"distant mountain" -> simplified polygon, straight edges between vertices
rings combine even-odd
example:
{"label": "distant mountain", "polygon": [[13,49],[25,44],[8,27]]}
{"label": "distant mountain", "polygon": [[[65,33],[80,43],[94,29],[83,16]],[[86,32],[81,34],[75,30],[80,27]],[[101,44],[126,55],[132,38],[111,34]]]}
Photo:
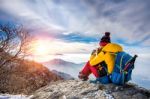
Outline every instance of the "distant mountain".
{"label": "distant mountain", "polygon": [[51,60],[47,62],[41,63],[51,70],[55,70],[66,73],[76,78],[77,78],[79,71],[83,68],[84,64],[85,63],[78,64],[71,62],[65,61],[61,59],[55,59]]}
{"label": "distant mountain", "polygon": [[71,62],[65,61],[61,59],[55,59],[42,63],[45,64],[57,65],[60,66],[58,65],[71,66],[78,65],[78,64]]}
{"label": "distant mountain", "polygon": [[73,80],[75,78],[70,75],[66,73],[61,72],[54,70],[52,70],[53,73],[59,76],[65,80]]}

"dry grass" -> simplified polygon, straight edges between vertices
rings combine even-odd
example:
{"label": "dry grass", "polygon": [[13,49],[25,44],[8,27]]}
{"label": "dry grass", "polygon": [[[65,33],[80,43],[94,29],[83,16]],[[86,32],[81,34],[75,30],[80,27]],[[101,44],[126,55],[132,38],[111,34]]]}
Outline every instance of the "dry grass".
{"label": "dry grass", "polygon": [[23,62],[15,63],[11,63],[11,65],[7,66],[5,66],[5,68],[0,69],[0,93],[4,93],[19,94],[21,93],[25,94],[29,94],[33,92],[43,86],[47,85],[49,82],[54,81],[60,80],[61,78],[49,71],[47,68],[40,64],[35,62],[29,61],[21,61]]}

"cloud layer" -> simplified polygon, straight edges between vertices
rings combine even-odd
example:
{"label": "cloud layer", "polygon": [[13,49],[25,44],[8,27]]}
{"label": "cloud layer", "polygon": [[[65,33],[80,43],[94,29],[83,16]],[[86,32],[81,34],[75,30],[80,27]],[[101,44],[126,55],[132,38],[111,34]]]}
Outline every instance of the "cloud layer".
{"label": "cloud layer", "polygon": [[[150,15],[149,8],[150,1],[148,0],[143,1],[139,0],[98,0],[41,0],[13,0],[13,4],[8,0],[0,0],[0,19],[1,17],[0,23],[13,22],[17,24],[21,23],[33,34],[37,36],[38,38],[46,40],[45,42],[51,42],[50,53],[51,55],[51,50],[53,49],[54,54],[58,53],[63,54],[75,54],[86,53],[90,54],[90,50],[91,51],[97,47],[98,47],[98,43],[100,38],[106,30],[112,32],[111,37],[112,41],[121,44],[125,49],[130,51],[136,54],[145,55],[149,53],[150,43],[149,45],[150,39],[150,33],[149,31],[150,23],[149,19]],[[60,47],[61,45],[61,51]]]}
{"label": "cloud layer", "polygon": [[[108,31],[112,32],[112,39],[117,42],[119,42],[125,44],[133,45],[150,46],[149,41],[150,43],[150,34],[149,30],[150,24],[149,19],[150,15],[149,8],[150,1],[149,0],[145,0],[144,2],[140,0],[105,0],[71,0],[50,0],[52,1],[45,0],[39,1],[41,0],[13,0],[13,4],[8,0],[1,0],[0,3],[0,9],[8,14],[16,20],[22,22],[27,28],[31,30],[43,32],[43,31],[52,35],[60,34],[63,36],[59,39],[62,39],[62,37],[66,37],[66,34],[70,34],[74,33],[81,36],[82,37],[86,38],[87,37],[91,37],[96,38],[102,36],[102,32]],[[59,35],[58,38],[60,37]]]}

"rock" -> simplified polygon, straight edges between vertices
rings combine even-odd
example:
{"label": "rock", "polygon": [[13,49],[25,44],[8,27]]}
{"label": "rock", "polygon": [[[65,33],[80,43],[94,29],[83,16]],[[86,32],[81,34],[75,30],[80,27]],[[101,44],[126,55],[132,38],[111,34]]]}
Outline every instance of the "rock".
{"label": "rock", "polygon": [[133,94],[132,99],[147,99],[149,98],[144,95],[140,93],[138,93],[134,95]]}
{"label": "rock", "polygon": [[64,81],[59,81],[53,82],[46,86],[40,89],[33,93],[33,97],[30,99],[148,99],[150,96],[150,91],[148,90],[139,88],[133,85],[122,86],[118,86],[113,84],[105,84],[107,85],[101,84],[94,84],[87,82],[89,81],[71,80],[68,80]]}

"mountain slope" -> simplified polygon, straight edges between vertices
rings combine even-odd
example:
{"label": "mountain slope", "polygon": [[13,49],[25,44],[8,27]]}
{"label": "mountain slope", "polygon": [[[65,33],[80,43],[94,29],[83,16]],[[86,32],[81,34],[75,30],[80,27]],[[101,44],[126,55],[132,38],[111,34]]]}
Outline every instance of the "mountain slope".
{"label": "mountain slope", "polygon": [[22,93],[27,94],[32,92],[48,84],[49,82],[54,81],[60,80],[63,79],[59,76],[58,76],[47,69],[47,68],[40,64],[32,61],[23,60],[25,61],[20,61],[15,63],[15,62],[10,63],[12,64],[6,64],[8,65],[0,69],[0,93],[21,94],[19,93]]}
{"label": "mountain slope", "polygon": [[65,80],[73,80],[74,78],[70,75],[66,73],[61,72],[54,70],[50,71],[64,79]]}
{"label": "mountain slope", "polygon": [[61,81],[53,82],[46,86],[36,91],[31,98],[32,99],[150,99],[150,91],[145,89],[140,88],[132,84],[127,84],[126,86],[122,87],[123,86],[118,86],[111,84],[104,85],[102,84],[92,84],[87,81],[86,82],[75,80],[69,80],[65,81]]}

